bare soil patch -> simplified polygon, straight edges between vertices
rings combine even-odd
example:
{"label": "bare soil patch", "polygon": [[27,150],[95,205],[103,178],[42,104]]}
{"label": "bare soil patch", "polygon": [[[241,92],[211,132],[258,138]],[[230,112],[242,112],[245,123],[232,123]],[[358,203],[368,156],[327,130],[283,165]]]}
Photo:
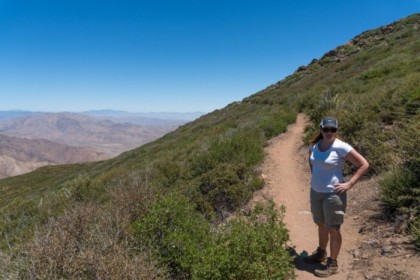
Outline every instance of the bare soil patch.
{"label": "bare soil patch", "polygon": [[[343,244],[338,261],[340,272],[328,279],[420,279],[420,259],[419,252],[415,250],[413,240],[407,235],[399,230],[401,222],[397,221],[393,223],[388,220],[378,197],[379,187],[377,179],[370,179],[358,183],[348,194],[348,207],[345,222],[342,228]],[[303,144],[302,139],[304,128],[308,122],[303,114],[299,114],[295,124],[290,125],[287,132],[272,139],[266,148],[267,156],[262,168],[262,176],[265,182],[265,187],[254,195],[253,203],[272,198],[278,206],[284,205],[286,209],[284,221],[289,230],[291,239],[290,244],[292,254],[294,254],[297,279],[315,279],[314,270],[320,267],[320,264],[307,264],[303,261],[303,257],[315,250],[318,244],[317,229],[312,220],[309,203],[310,173],[308,162],[308,148]]]}

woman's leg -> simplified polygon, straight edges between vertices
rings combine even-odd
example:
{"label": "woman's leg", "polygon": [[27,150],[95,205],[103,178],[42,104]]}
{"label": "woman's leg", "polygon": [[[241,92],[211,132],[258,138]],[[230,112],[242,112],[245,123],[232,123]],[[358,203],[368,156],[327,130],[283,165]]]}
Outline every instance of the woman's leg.
{"label": "woman's leg", "polygon": [[328,232],[328,228],[326,227],[324,213],[324,206],[325,194],[316,192],[312,189],[311,188],[310,196],[311,210],[313,217],[314,222],[316,223],[318,227],[319,247],[320,248],[325,251],[328,244],[329,239]]}
{"label": "woman's leg", "polygon": [[317,249],[317,250],[312,253],[311,255],[304,257],[304,261],[308,263],[317,263],[322,262],[326,259],[327,255],[326,248],[328,244],[329,238],[329,233],[328,228],[324,225],[326,224],[318,223],[317,222],[318,228],[319,245]]}
{"label": "woman's leg", "polygon": [[345,211],[347,202],[347,196],[344,192],[344,194],[331,194],[328,199],[324,200],[324,209],[326,228],[328,232],[330,245],[330,259],[336,260],[339,254],[342,242],[342,238],[340,230],[340,227],[344,220]]}
{"label": "woman's leg", "polygon": [[340,230],[327,228],[324,224],[318,224],[319,243],[319,247],[323,250],[327,250],[326,249],[328,245],[328,242],[330,242],[330,255],[331,259],[336,260],[339,254],[341,248],[342,238]]}
{"label": "woman's leg", "polygon": [[329,230],[326,226],[325,224],[318,224],[319,245],[319,249],[320,248],[325,251],[327,247],[329,240]]}
{"label": "woman's leg", "polygon": [[328,244],[329,237],[328,234],[328,230],[326,226],[324,221],[323,206],[323,200],[325,195],[321,193],[318,193],[311,189],[310,196],[311,210],[313,217],[314,222],[318,225],[318,239],[319,245],[317,249],[310,255],[305,257],[303,261],[310,263],[316,263],[321,262],[325,260],[327,255],[326,252],[326,248]]}
{"label": "woman's leg", "polygon": [[329,229],[330,243],[330,255],[331,259],[336,260],[339,254],[341,246],[342,240],[342,238],[340,230],[334,229]]}
{"label": "woman's leg", "polygon": [[316,269],[314,272],[315,275],[319,277],[328,277],[339,272],[337,260],[338,255],[340,250],[342,239],[341,234],[339,229],[330,229],[332,228],[328,229],[328,233],[330,238],[330,256],[327,260],[326,266],[321,269]]}

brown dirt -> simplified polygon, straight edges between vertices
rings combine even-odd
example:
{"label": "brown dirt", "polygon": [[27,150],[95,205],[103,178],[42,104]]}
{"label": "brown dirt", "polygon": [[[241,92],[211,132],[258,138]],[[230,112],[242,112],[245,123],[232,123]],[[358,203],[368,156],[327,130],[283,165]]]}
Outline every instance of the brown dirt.
{"label": "brown dirt", "polygon": [[[412,239],[400,232],[396,233],[398,227],[383,216],[383,209],[378,198],[378,184],[376,179],[370,179],[358,183],[349,193],[349,200],[346,218],[342,228],[343,242],[342,247],[338,260],[340,272],[328,279],[420,279],[420,261],[419,252],[415,250]],[[265,187],[254,196],[253,203],[272,198],[278,206],[283,205],[287,208],[284,221],[290,233],[290,243],[291,251],[295,256],[295,272],[297,279],[317,279],[313,271],[322,265],[318,264],[307,264],[303,262],[302,257],[314,251],[318,244],[317,229],[312,220],[309,203],[309,192],[310,172],[307,160],[308,152],[307,146],[303,145],[302,138],[304,129],[308,122],[303,114],[299,114],[295,124],[289,126],[287,132],[271,140],[266,149],[267,156],[262,168],[262,176],[265,182]]]}

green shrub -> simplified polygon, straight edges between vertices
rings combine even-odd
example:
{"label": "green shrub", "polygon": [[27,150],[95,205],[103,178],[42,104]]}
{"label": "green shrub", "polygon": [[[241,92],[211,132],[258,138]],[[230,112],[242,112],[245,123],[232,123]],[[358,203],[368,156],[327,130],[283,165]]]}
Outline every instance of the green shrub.
{"label": "green shrub", "polygon": [[420,168],[419,161],[417,161],[417,165],[411,162],[407,162],[405,166],[398,167],[390,171],[383,179],[380,184],[381,188],[381,198],[394,212],[404,213],[408,215],[409,229],[414,237],[416,246],[420,249],[420,219],[419,215],[420,211]]}
{"label": "green shrub", "polygon": [[194,263],[200,260],[203,248],[207,248],[211,245],[210,224],[200,214],[196,212],[192,203],[185,197],[176,193],[171,193],[160,200],[151,208],[147,216],[133,225],[134,234],[140,243],[146,244],[156,249],[159,257],[159,261],[167,266],[172,275],[185,279],[191,278],[191,269]]}
{"label": "green shrub", "polygon": [[398,209],[404,212],[408,212],[414,207],[420,207],[420,181],[419,172],[411,170],[406,167],[402,166],[403,167],[397,167],[391,171],[385,176],[381,182],[381,196],[382,200],[386,203],[393,209]]}
{"label": "green shrub", "polygon": [[361,74],[360,77],[362,80],[366,80],[383,77],[391,73],[392,69],[386,68],[382,69],[374,70],[369,70]]}
{"label": "green shrub", "polygon": [[217,160],[213,157],[211,155],[208,151],[201,151],[192,156],[189,162],[189,168],[191,175],[191,177],[198,177],[212,169],[217,165]]}
{"label": "green shrub", "polygon": [[[34,201],[27,201],[20,198],[16,198],[13,202],[10,203],[8,209],[2,209],[0,216],[0,249],[5,249],[18,243],[32,235],[33,231],[33,227],[35,222],[40,222],[41,219],[46,217],[42,217],[37,216],[37,206]],[[18,235],[15,233],[19,233]]]}
{"label": "green shrub", "polygon": [[76,202],[88,201],[92,199],[96,199],[98,194],[100,191],[96,188],[95,188],[90,179],[86,176],[80,176],[76,178],[67,183],[61,191],[66,193],[69,199],[70,199]]}
{"label": "green shrub", "polygon": [[156,182],[157,180],[159,186],[168,188],[174,186],[178,179],[180,178],[181,174],[181,169],[177,163],[169,160],[164,160],[166,161],[162,161],[157,164],[157,173],[154,179]]}
{"label": "green shrub", "polygon": [[246,219],[233,219],[220,229],[216,241],[216,245],[208,250],[204,251],[204,257],[201,263],[196,263],[193,269],[192,279],[239,279],[243,280],[272,279],[287,279],[293,277],[292,259],[285,247],[286,243],[289,239],[289,235],[281,220],[284,210],[279,212],[275,210],[274,203],[270,203],[264,206],[260,205],[252,212],[250,217]]}
{"label": "green shrub", "polygon": [[261,162],[264,156],[263,148],[263,144],[265,140],[260,130],[253,128],[246,128],[235,132],[227,137],[223,137],[218,139],[212,143],[208,151],[209,153],[209,157],[214,159],[216,162],[221,163],[231,162],[236,163],[242,163],[247,166],[251,166]]}
{"label": "green shrub", "polygon": [[410,228],[411,234],[414,236],[415,240],[414,238],[415,245],[417,250],[420,250],[420,217],[416,217],[412,223],[410,224]]}
{"label": "green shrub", "polygon": [[227,135],[223,135],[218,138],[210,139],[208,146],[201,151],[191,156],[187,167],[190,171],[192,177],[197,177],[202,175],[215,168],[218,164],[225,163],[237,163],[244,164],[249,167],[261,162],[264,157],[263,144],[265,140],[260,130],[256,129],[241,129],[227,132]]}
{"label": "green shrub", "polygon": [[283,210],[279,212],[275,210],[274,203],[257,207],[248,218],[236,218],[231,220],[225,225],[217,229],[212,229],[206,220],[196,212],[186,198],[177,194],[170,194],[154,205],[147,216],[133,225],[133,230],[136,238],[142,243],[148,243],[154,247],[161,263],[167,266],[174,279],[251,279],[255,280],[262,279],[285,279],[293,277],[292,260],[285,247],[290,237],[282,222]]}
{"label": "green shrub", "polygon": [[[272,107],[270,111],[263,115],[259,121],[258,125],[263,131],[266,139],[269,139],[283,133],[287,130],[287,126],[295,121],[296,117],[296,112],[291,108],[287,108],[283,105],[277,104]],[[282,100],[277,102],[283,102]]]}
{"label": "green shrub", "polygon": [[406,113],[408,116],[412,116],[420,113],[420,87],[417,88],[409,94],[408,93],[407,98],[405,106]]}
{"label": "green shrub", "polygon": [[229,213],[235,211],[240,206],[247,202],[251,197],[253,192],[257,186],[255,184],[251,184],[255,182],[249,180],[250,175],[247,174],[246,167],[242,164],[235,165],[224,163],[225,164],[220,164],[212,170],[206,173],[199,179],[200,183],[199,188],[204,197],[208,200],[217,214],[223,218],[224,213]]}

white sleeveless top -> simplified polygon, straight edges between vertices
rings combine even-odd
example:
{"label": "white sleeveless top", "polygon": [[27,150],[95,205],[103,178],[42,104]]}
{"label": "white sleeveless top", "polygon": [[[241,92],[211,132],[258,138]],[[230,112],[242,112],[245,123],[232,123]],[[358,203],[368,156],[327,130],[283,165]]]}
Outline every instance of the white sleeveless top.
{"label": "white sleeveless top", "polygon": [[312,167],[311,187],[314,191],[324,193],[329,193],[333,192],[334,184],[344,182],[343,169],[346,155],[353,149],[350,145],[338,139],[335,139],[332,145],[326,151],[322,152],[319,148],[319,142],[310,146],[311,155],[310,156],[310,160]]}

